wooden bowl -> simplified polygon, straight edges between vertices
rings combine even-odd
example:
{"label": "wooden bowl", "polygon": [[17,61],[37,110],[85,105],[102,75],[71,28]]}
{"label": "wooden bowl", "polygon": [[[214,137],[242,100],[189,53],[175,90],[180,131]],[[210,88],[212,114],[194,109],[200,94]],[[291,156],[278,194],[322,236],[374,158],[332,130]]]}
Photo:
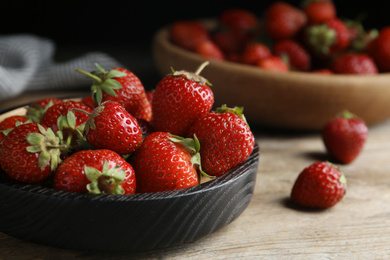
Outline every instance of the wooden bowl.
{"label": "wooden bowl", "polygon": [[[329,118],[345,110],[349,110],[365,120],[368,125],[379,123],[390,117],[390,74],[386,73],[373,76],[333,75],[320,75],[312,73],[298,72],[285,73],[266,71],[256,67],[232,62],[210,60],[210,64],[200,73],[211,82],[215,97],[215,106],[226,104],[230,106],[243,106],[245,115],[251,125],[265,126],[275,128],[302,130],[320,130]],[[159,30],[156,34],[153,41],[153,53],[156,66],[163,77],[171,71],[171,67],[177,70],[186,70],[195,71],[206,59],[196,54],[176,46],[169,41],[168,26]],[[216,24],[211,20],[205,23],[209,28]]]}
{"label": "wooden bowl", "polygon": [[[254,150],[248,159],[225,175],[221,177],[187,189],[165,192],[123,195],[85,194],[55,190],[49,186],[30,184],[25,184],[9,179],[4,172],[0,172],[0,231],[12,236],[26,241],[62,248],[90,251],[137,251],[171,247],[195,241],[226,226],[236,219],[246,208],[251,200],[254,190],[259,160],[259,148],[256,144]],[[18,108],[0,116],[0,121],[9,115],[22,113],[24,109]]]}

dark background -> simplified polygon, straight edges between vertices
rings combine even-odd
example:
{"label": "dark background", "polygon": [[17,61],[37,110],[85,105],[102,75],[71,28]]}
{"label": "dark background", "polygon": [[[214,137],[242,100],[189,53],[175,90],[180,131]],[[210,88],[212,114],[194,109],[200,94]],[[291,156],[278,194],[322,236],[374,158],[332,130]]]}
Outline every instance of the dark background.
{"label": "dark background", "polygon": [[[27,1],[13,1],[7,0],[1,2],[0,21],[2,26],[0,30],[2,35],[21,33],[29,33],[52,39],[56,45],[56,58],[62,60],[95,50],[107,52],[115,57],[136,74],[146,83],[148,88],[153,87],[158,77],[154,68],[151,50],[151,44],[153,36],[158,29],[177,20],[215,17],[228,8],[246,8],[261,16],[267,6],[274,2],[261,0],[253,1],[179,1],[119,1],[115,0],[107,1],[51,1],[47,0]],[[364,24],[365,28],[379,28],[390,23],[389,16],[389,2],[381,0],[365,1],[340,0],[335,2],[339,18],[354,18],[362,14],[367,14]],[[301,1],[285,1],[298,7]]]}

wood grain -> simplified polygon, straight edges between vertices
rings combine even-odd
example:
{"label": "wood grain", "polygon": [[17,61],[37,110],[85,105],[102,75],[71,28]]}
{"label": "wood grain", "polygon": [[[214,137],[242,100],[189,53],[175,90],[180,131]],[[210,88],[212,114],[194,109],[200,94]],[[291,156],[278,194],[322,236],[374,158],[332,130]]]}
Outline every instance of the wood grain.
{"label": "wood grain", "polygon": [[322,211],[306,211],[295,208],[289,202],[289,194],[296,177],[302,169],[315,161],[328,159],[318,132],[305,133],[299,132],[279,132],[262,129],[253,129],[261,151],[260,163],[254,195],[249,205],[239,218],[226,227],[196,242],[172,248],[134,254],[94,254],[76,251],[65,250],[24,242],[4,234],[0,233],[0,259],[167,259],[338,259],[388,259],[390,254],[390,121],[371,126],[368,140],[361,155],[352,164],[340,166],[348,179],[348,189],[345,198],[333,208]]}

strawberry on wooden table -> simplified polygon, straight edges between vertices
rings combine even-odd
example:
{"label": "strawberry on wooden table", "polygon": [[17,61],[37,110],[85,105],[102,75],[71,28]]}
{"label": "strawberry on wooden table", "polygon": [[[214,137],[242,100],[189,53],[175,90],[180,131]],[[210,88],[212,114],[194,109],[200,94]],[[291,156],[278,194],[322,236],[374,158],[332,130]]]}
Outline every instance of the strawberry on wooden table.
{"label": "strawberry on wooden table", "polygon": [[328,120],[322,130],[322,139],[326,149],[331,156],[339,162],[346,164],[350,163],[356,159],[361,152],[368,137],[368,128],[364,121],[348,111],[344,111],[344,112]]}
{"label": "strawberry on wooden table", "polygon": [[115,101],[121,104],[132,115],[137,118],[142,118],[149,121],[151,120],[152,116],[151,104],[148,99],[143,85],[138,77],[130,71],[120,67],[112,68],[109,72],[97,64],[98,71],[94,71],[90,73],[79,69],[75,70],[93,79],[93,82],[91,88],[91,94],[95,104],[98,105],[102,102],[107,101]]}
{"label": "strawberry on wooden table", "polygon": [[0,148],[0,163],[3,170],[13,179],[28,183],[39,183],[48,180],[56,168],[61,161],[60,157],[62,150],[66,147],[61,144],[61,138],[54,133],[51,129],[40,125],[37,123],[33,122],[31,123],[23,124],[16,127],[4,138]]}
{"label": "strawberry on wooden table", "polygon": [[200,162],[199,155],[199,143],[196,138],[192,139],[173,136],[165,132],[154,132],[146,137],[140,148],[138,148],[131,159],[131,163],[135,171],[137,182],[137,192],[143,193],[148,192],[156,192],[180,189],[190,187],[199,184],[199,178],[197,170],[199,169]]}
{"label": "strawberry on wooden table", "polygon": [[85,137],[89,144],[98,149],[109,149],[123,155],[132,153],[141,145],[143,138],[142,132],[137,120],[129,113],[125,109],[122,105],[114,101],[107,101],[102,103],[97,107],[95,108],[86,123],[84,130]]}
{"label": "strawberry on wooden table", "polygon": [[209,62],[204,62],[195,73],[184,71],[174,71],[173,73],[166,76],[158,83],[154,91],[154,95],[152,104],[153,114],[152,124],[156,131],[167,132],[180,136],[185,136],[188,130],[196,119],[210,111],[214,102],[214,96],[212,91],[209,86],[210,83],[203,77],[199,75],[202,70]]}
{"label": "strawberry on wooden table", "polygon": [[53,187],[58,190],[72,191],[75,192],[101,194],[99,193],[110,194],[131,194],[135,193],[136,187],[136,183],[134,170],[132,166],[118,154],[110,150],[104,149],[98,150],[85,150],[79,151],[66,158],[59,166],[55,173],[53,181]]}
{"label": "strawberry on wooden table", "polygon": [[342,171],[336,166],[328,162],[316,162],[303,169],[302,171],[298,176],[293,186],[290,197],[293,202],[302,207],[320,209],[324,209],[332,207],[342,200],[346,192],[346,185],[347,181]]}
{"label": "strawberry on wooden table", "polygon": [[200,148],[201,162],[203,171],[209,175],[218,177],[223,175],[232,168],[245,161],[253,151],[255,142],[254,137],[244,117],[242,108],[237,107],[229,108],[225,105],[218,108],[214,112],[210,112],[201,117],[196,121],[191,129],[189,136],[196,135],[200,143],[201,149]]}

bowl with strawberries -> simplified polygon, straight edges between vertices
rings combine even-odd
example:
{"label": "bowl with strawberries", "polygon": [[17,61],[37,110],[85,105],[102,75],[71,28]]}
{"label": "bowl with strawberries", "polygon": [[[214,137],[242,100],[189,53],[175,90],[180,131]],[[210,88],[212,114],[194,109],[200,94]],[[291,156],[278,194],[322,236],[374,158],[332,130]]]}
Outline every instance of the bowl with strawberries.
{"label": "bowl with strawberries", "polygon": [[319,131],[331,116],[345,110],[349,110],[362,118],[370,125],[379,123],[390,118],[389,102],[390,90],[388,86],[390,82],[390,58],[388,48],[390,41],[390,27],[376,28],[364,28],[363,24],[352,20],[340,19],[334,1],[307,1],[305,6],[294,6],[282,0],[269,5],[260,16],[247,9],[229,9],[222,12],[218,17],[204,20],[183,20],[167,25],[156,33],[153,44],[153,50],[156,66],[162,75],[169,73],[170,67],[190,69],[208,59],[210,63],[202,73],[210,82],[215,95],[215,106],[225,104],[244,107],[247,120],[253,125],[275,128],[309,131]]}
{"label": "bowl with strawberries", "polygon": [[196,72],[180,70],[163,77],[152,93],[147,92],[136,75],[125,68],[114,68],[106,70],[97,64],[97,70],[92,72],[76,70],[93,81],[90,96],[65,99],[46,98],[0,114],[1,143],[0,148],[0,208],[3,213],[0,218],[0,231],[25,241],[63,248],[99,252],[137,251],[171,247],[196,241],[228,225],[244,212],[253,195],[259,161],[259,148],[246,120],[241,107],[222,106],[213,110],[214,95],[208,84],[208,80],[199,74],[207,64],[201,64]]}

